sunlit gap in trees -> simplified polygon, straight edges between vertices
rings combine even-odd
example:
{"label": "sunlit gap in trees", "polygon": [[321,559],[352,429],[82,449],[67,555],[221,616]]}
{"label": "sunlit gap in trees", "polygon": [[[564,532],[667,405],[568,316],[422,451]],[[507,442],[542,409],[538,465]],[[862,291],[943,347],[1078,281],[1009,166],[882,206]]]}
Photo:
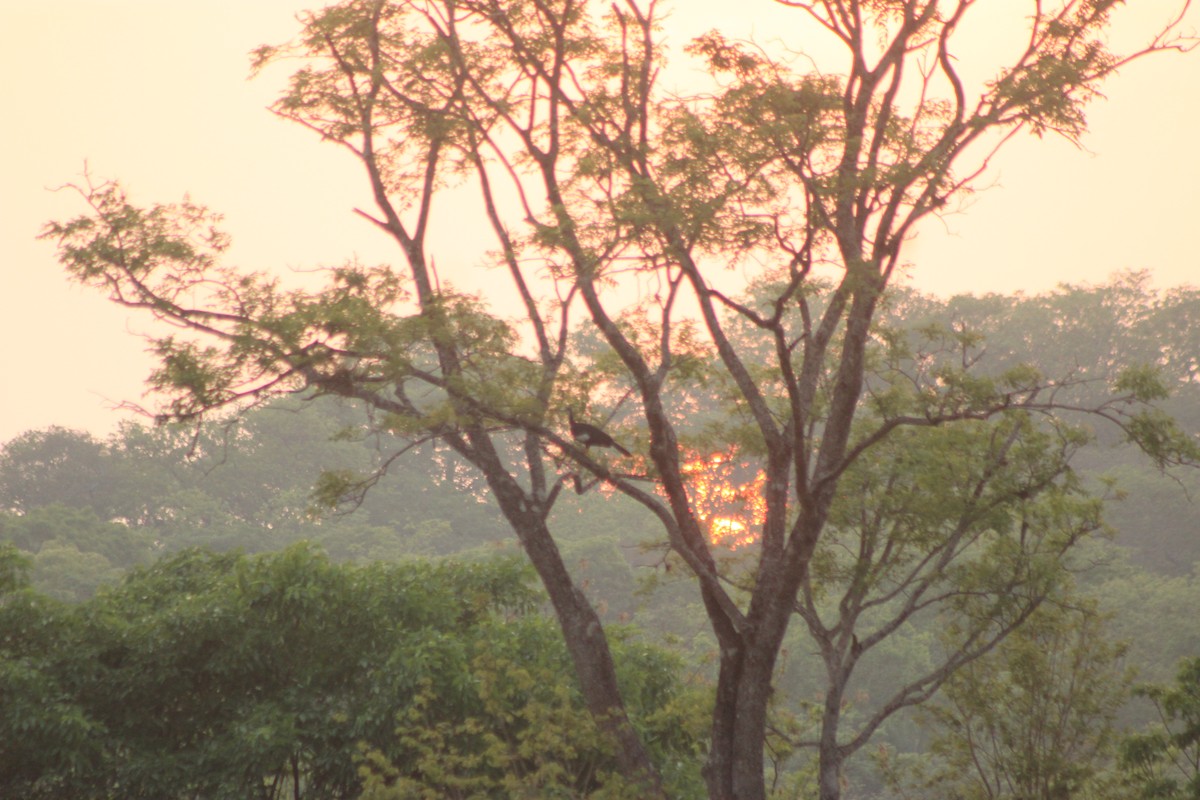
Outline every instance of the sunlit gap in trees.
{"label": "sunlit gap in trees", "polygon": [[683,472],[689,477],[689,488],[694,506],[707,529],[710,541],[716,546],[734,550],[753,544],[758,540],[758,530],[765,518],[766,508],[762,490],[767,479],[762,469],[754,470],[748,461],[738,460],[736,450],[715,452],[707,455],[696,454],[683,465]]}

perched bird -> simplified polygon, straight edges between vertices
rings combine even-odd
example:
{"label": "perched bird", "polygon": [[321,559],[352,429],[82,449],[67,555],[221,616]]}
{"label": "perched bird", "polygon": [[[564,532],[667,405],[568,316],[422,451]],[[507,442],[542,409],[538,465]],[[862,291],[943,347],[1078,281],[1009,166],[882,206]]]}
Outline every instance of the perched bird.
{"label": "perched bird", "polygon": [[574,418],[573,409],[568,408],[570,430],[572,437],[586,448],[593,446],[614,448],[627,457],[632,454],[618,443],[607,433],[598,427],[584,422],[579,422]]}

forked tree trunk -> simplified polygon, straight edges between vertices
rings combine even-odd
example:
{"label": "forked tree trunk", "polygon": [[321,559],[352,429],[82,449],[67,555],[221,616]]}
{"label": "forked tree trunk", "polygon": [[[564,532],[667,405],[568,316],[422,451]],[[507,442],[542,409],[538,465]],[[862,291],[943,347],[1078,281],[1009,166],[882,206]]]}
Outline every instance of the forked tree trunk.
{"label": "forked tree trunk", "polygon": [[[745,631],[746,643],[722,654],[713,724],[713,739],[705,775],[711,800],[765,800],[767,794],[764,770],[764,755],[769,706],[773,691],[773,678],[777,659],[791,615],[790,597],[794,597],[793,578],[778,593],[770,592],[759,596],[769,598],[764,607],[752,609],[750,619],[754,629]],[[781,580],[787,577],[781,570],[770,576]]]}
{"label": "forked tree trunk", "polygon": [[840,680],[831,680],[826,690],[825,706],[823,711],[818,752],[818,784],[819,800],[840,800],[842,787],[842,769],[843,753],[837,743],[844,686]]}

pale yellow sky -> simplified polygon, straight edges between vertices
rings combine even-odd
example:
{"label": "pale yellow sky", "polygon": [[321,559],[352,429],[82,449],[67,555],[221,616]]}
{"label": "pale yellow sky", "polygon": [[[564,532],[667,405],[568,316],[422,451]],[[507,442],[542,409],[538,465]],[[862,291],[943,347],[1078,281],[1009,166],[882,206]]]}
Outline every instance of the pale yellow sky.
{"label": "pale yellow sky", "polygon": [[[111,409],[119,400],[139,400],[150,364],[137,334],[149,331],[147,320],[114,307],[97,294],[68,285],[50,244],[33,239],[46,220],[79,214],[77,198],[47,189],[77,179],[86,158],[95,176],[121,179],[140,203],[177,200],[185,193],[226,215],[226,228],[235,236],[234,262],[262,270],[334,265],[356,254],[367,262],[399,261],[383,239],[350,210],[370,203],[359,171],[347,155],[264,111],[285,78],[281,71],[247,82],[247,53],[258,44],[283,42],[296,31],[295,13],[318,3],[281,0],[0,0],[0,28],[7,34],[0,58],[0,443],[28,429],[57,424],[108,433],[121,417]],[[1044,291],[1061,282],[1102,282],[1113,270],[1149,268],[1160,286],[1200,282],[1196,241],[1200,233],[1200,57],[1200,52],[1135,62],[1105,88],[1108,99],[1092,107],[1086,153],[1058,140],[1021,139],[1006,149],[968,213],[927,226],[908,248],[913,285],[934,293]],[[790,41],[797,13],[761,0],[678,0],[666,29],[675,54],[690,35],[717,26],[731,35]],[[1139,38],[1149,19],[1163,19],[1175,0],[1136,0],[1116,34]],[[439,266],[470,260],[477,244],[458,232],[437,242]],[[995,14],[1024,14],[1020,0],[982,0]],[[1192,9],[1187,30],[1200,30],[1200,9]]]}

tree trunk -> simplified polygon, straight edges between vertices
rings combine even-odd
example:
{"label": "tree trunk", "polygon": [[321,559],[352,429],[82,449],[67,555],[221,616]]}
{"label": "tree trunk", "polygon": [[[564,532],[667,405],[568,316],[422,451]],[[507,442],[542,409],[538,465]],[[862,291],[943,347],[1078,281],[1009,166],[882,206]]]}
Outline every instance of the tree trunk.
{"label": "tree trunk", "polygon": [[765,800],[767,794],[764,771],[764,751],[769,703],[772,695],[775,664],[790,616],[790,603],[772,603],[758,619],[756,628],[743,635],[751,642],[722,652],[713,722],[713,738],[705,774],[711,800]]}
{"label": "tree trunk", "polygon": [[483,471],[502,511],[514,529],[548,593],[574,666],[581,691],[590,714],[614,744],[617,765],[623,776],[643,784],[643,798],[665,798],[657,770],[628,717],[616,676],[615,666],[600,619],[589,601],[574,583],[540,511],[532,506],[524,491],[497,462]]}
{"label": "tree trunk", "polygon": [[721,652],[708,758],[704,767],[704,775],[710,800],[734,800],[733,789],[733,779],[735,722],[738,708],[739,680],[744,658],[744,654],[740,646],[721,647]]}
{"label": "tree trunk", "polygon": [[820,742],[818,750],[818,800],[840,800],[842,786],[841,783],[842,753],[837,743],[837,733],[839,728],[842,697],[841,686],[830,686],[826,698],[821,727]]}
{"label": "tree trunk", "polygon": [[628,717],[616,676],[615,666],[599,616],[582,592],[575,586],[547,529],[541,524],[538,528],[521,536],[522,541],[548,593],[570,654],[585,702],[595,722],[614,742],[617,765],[625,777],[645,784],[643,797],[665,797],[657,771]]}
{"label": "tree trunk", "polygon": [[823,736],[819,752],[818,775],[818,793],[819,800],[840,800],[841,792],[841,758],[835,743],[827,745]]}
{"label": "tree trunk", "polygon": [[769,649],[760,646],[751,649],[739,679],[737,713],[734,720],[733,796],[739,798],[765,799],[764,752],[768,707],[771,696],[776,647]]}

